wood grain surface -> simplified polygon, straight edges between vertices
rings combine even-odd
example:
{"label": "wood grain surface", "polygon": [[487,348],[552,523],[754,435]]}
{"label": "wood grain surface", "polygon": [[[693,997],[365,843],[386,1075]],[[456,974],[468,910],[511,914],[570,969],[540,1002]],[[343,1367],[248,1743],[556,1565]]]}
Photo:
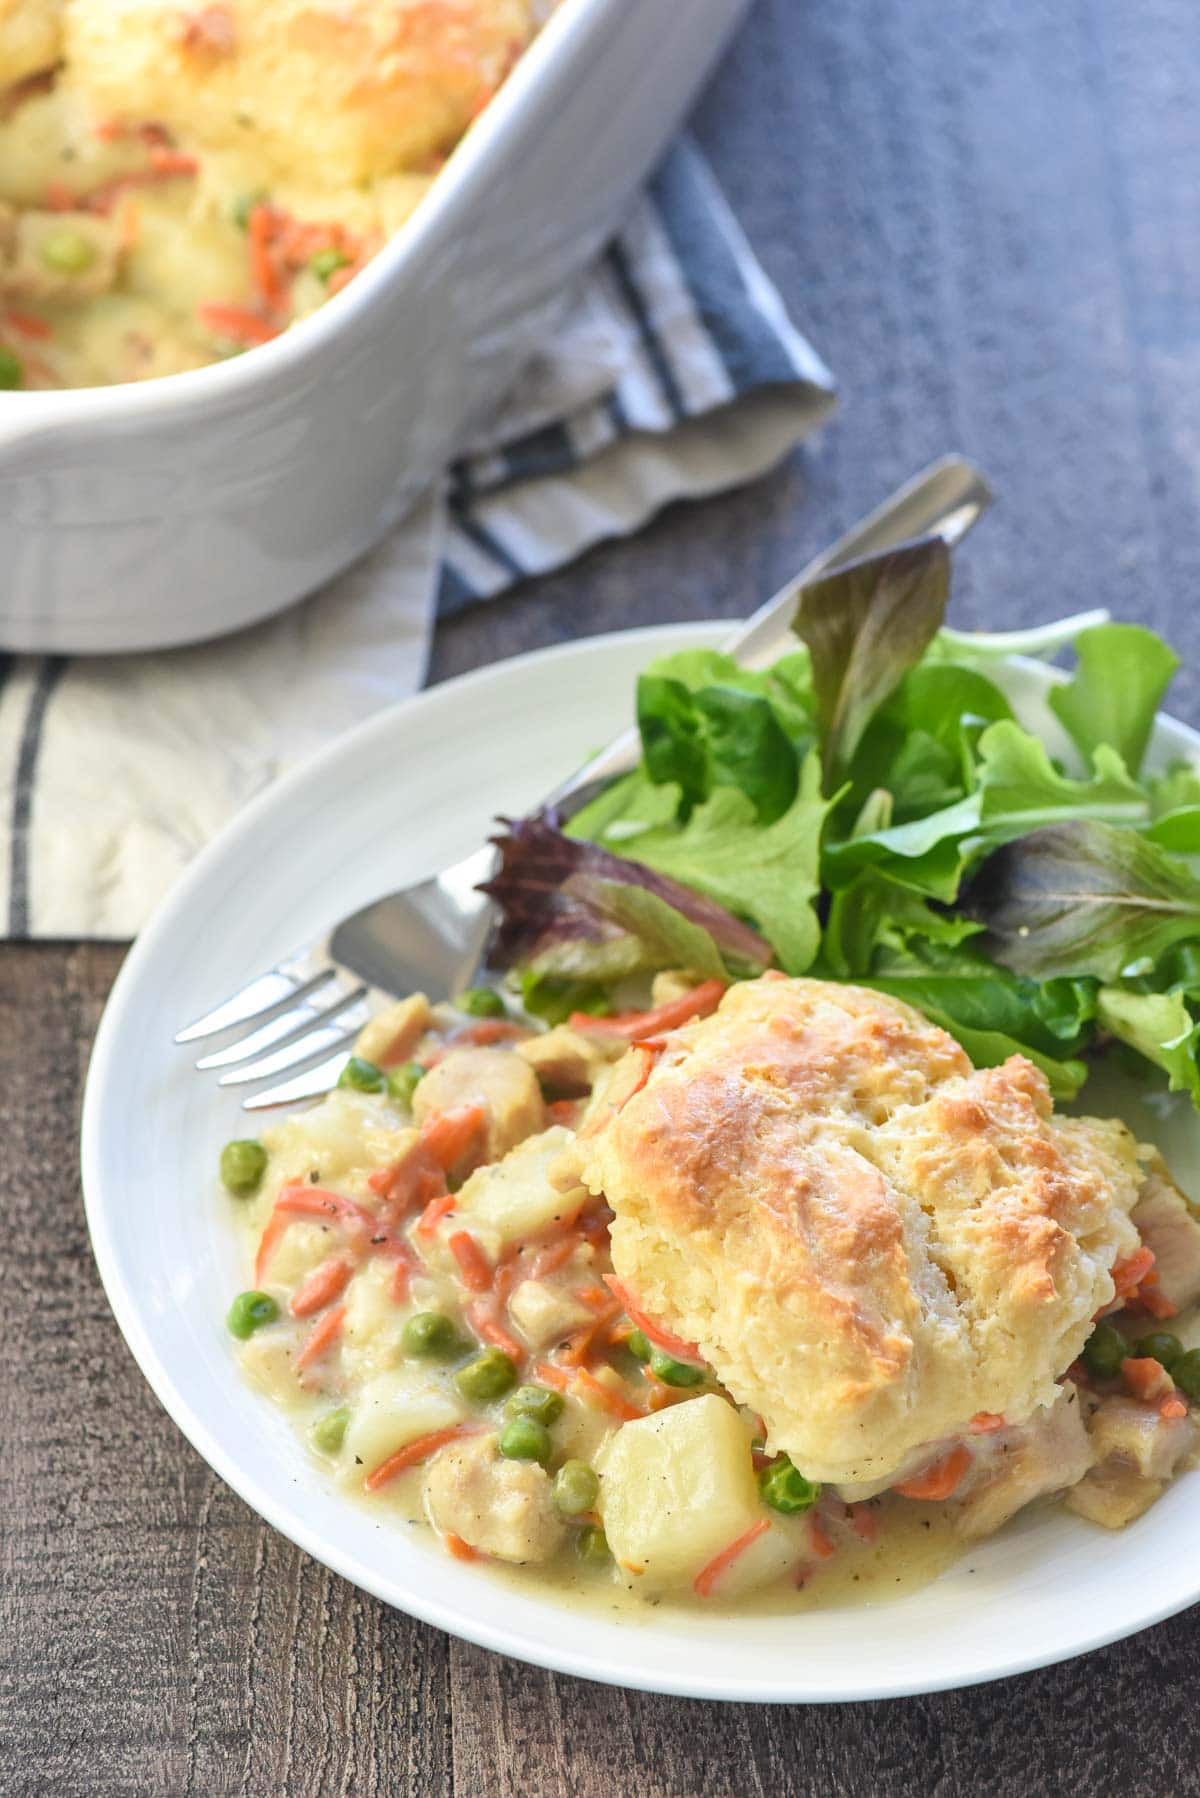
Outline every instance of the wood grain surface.
{"label": "wood grain surface", "polygon": [[[843,413],[817,446],[753,489],[664,515],[643,535],[454,622],[438,636],[435,678],[557,639],[657,619],[742,614],[905,474],[949,448],[975,455],[995,481],[1001,504],[960,557],[956,621],[996,627],[1097,604],[1164,629],[1187,659],[1174,708],[1200,718],[1200,274],[1195,211],[1200,152],[1200,28],[1193,0],[989,0],[825,5],[763,0],[697,113],[696,127],[740,216],[792,310],[842,378]],[[4,946],[0,963],[0,1794],[454,1794],[458,1798],[748,1798],[778,1794],[1170,1795],[1200,1792],[1200,1722],[1192,1701],[1200,1618],[1189,1613],[1085,1660],[985,1688],[901,1702],[804,1709],[711,1706],[612,1691],[506,1662],[390,1612],[325,1571],[257,1521],[189,1449],[148,1392],[111,1319],[88,1253],[77,1177],[77,1107],[88,1049],[120,952],[108,947]]]}

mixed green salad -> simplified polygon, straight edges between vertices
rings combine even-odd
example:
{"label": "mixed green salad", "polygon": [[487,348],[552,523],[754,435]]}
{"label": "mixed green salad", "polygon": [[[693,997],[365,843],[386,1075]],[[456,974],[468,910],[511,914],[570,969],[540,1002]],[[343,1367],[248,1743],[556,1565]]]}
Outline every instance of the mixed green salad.
{"label": "mixed green salad", "polygon": [[[797,646],[761,673],[710,650],[687,650],[652,663],[637,683],[642,762],[561,827],[550,814],[508,824],[492,892],[502,910],[491,959],[519,983],[526,1008],[554,1023],[581,1009],[604,1013],[629,977],[682,966],[700,977],[746,978],[774,963],[789,973],[855,981],[905,999],[956,1037],[978,1067],[1022,1052],[1043,1069],[1057,1098],[1073,1098],[1102,1047],[1154,1066],[1200,1103],[1200,769],[1182,762],[1150,773],[1144,764],[1156,712],[1179,659],[1157,635],[1137,625],[1068,621],[1037,632],[978,636],[945,629],[951,557],[940,539],[925,539],[832,572],[802,591],[794,624]],[[1003,687],[1000,664],[1014,653],[1050,655],[1070,647],[1076,666],[1047,696],[1062,733],[1061,756],[1018,721]]]}

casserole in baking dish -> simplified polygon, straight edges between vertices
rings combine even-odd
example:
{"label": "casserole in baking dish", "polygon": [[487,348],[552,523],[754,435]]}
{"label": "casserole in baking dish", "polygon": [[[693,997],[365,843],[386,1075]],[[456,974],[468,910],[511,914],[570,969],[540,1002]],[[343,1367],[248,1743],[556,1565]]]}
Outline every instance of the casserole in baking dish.
{"label": "casserole in baking dish", "polygon": [[267,616],[328,578],[376,539],[430,481],[469,421],[491,403],[548,330],[565,287],[610,234],[745,10],[748,0],[693,0],[683,24],[669,0],[564,0],[402,230],[341,293],[284,333],[243,355],[145,383],[0,394],[0,547],[11,576],[0,608],[0,647],[84,653],[162,647],[216,635]]}

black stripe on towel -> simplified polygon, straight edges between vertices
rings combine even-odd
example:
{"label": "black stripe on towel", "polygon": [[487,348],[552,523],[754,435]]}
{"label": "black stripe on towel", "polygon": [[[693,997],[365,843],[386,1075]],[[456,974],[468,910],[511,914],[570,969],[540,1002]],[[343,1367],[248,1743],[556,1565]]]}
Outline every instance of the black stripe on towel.
{"label": "black stripe on towel", "polygon": [[67,665],[64,657],[47,657],[42,660],[36,674],[20,738],[12,802],[11,825],[9,912],[9,936],[24,939],[29,933],[29,840],[36,772],[45,715],[52,695]]}
{"label": "black stripe on towel", "polygon": [[688,408],[659,336],[651,319],[649,308],[634,275],[631,263],[619,239],[610,245],[606,258],[622,297],[633,319],[658,383],[669,408],[678,423],[688,416]]}

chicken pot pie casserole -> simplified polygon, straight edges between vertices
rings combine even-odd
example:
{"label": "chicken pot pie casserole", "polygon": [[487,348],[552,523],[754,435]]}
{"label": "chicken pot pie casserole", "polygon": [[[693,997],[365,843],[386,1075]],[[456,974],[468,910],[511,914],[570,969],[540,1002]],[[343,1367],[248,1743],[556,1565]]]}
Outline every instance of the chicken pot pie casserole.
{"label": "chicken pot pie casserole", "polygon": [[0,388],[56,388],[120,383],[192,369],[272,339],[346,285],[413,211],[448,154],[527,46],[546,7],[541,0],[230,0],[184,5],[175,0],[0,0]]}
{"label": "chicken pot pie casserole", "polygon": [[881,1595],[934,1571],[1033,1502],[1057,1499],[1088,1522],[1118,1529],[1150,1507],[1196,1448],[1200,1348],[1184,1348],[1182,1315],[1200,1298],[1200,1224],[1159,1158],[1116,1120],[1055,1115],[1044,1075],[1021,1055],[979,1071],[952,1037],[906,1004],[867,988],[770,972],[734,985],[659,974],[650,1010],[527,1030],[489,988],[436,1008],[416,994],[371,1021],[333,1094],[221,1155],[221,1178],[247,1230],[248,1285],[227,1317],[249,1379],[296,1415],[315,1453],[347,1491],[398,1522],[428,1525],[452,1557],[523,1567],[558,1586],[604,1598],[794,1604]]}

